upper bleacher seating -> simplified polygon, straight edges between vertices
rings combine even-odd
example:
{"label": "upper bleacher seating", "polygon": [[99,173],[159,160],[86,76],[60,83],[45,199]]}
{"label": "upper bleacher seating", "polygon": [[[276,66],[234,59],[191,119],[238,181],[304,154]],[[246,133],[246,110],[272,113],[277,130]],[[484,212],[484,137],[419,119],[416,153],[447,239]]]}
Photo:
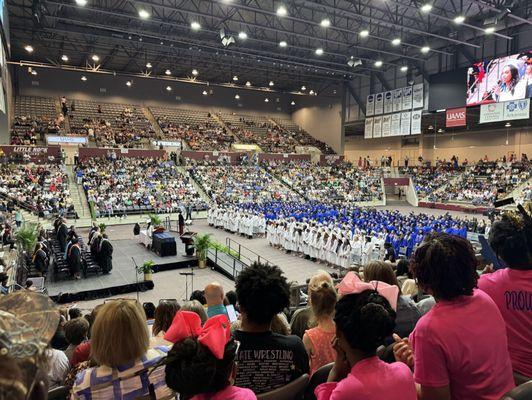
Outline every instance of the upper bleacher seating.
{"label": "upper bleacher seating", "polygon": [[44,134],[56,134],[61,132],[64,125],[63,118],[57,111],[53,98],[24,96],[19,96],[15,98],[15,107],[14,118],[11,133],[11,144],[18,145],[31,145],[44,140]]}

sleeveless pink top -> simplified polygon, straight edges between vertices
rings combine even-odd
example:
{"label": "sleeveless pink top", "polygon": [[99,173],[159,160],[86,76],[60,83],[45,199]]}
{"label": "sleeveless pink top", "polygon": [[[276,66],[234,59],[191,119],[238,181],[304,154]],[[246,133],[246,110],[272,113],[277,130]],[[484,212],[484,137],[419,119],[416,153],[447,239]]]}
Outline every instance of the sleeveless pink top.
{"label": "sleeveless pink top", "polygon": [[308,336],[312,344],[313,349],[313,353],[310,357],[310,374],[312,375],[319,368],[334,361],[336,357],[336,353],[332,346],[332,341],[336,335],[335,331],[327,332],[318,327],[313,328],[305,331]]}

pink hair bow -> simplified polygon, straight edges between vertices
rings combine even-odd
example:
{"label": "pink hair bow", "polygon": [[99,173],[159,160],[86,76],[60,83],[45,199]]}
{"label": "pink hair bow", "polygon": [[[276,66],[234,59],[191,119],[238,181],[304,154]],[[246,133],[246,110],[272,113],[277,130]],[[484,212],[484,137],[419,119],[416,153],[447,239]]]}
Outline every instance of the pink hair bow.
{"label": "pink hair bow", "polygon": [[203,328],[201,326],[201,319],[196,313],[188,311],[178,311],[175,316],[170,327],[164,335],[164,339],[170,342],[175,343],[190,337],[197,337],[199,343],[207,347],[217,359],[223,359],[225,348],[231,337],[229,321],[225,315],[217,315],[207,320]]}
{"label": "pink hair bow", "polygon": [[353,294],[357,294],[367,290],[375,290],[389,302],[393,310],[396,311],[397,307],[397,301],[399,293],[399,288],[395,285],[390,285],[384,282],[380,281],[363,282],[353,271],[350,271],[337,286],[338,293],[341,295]]}

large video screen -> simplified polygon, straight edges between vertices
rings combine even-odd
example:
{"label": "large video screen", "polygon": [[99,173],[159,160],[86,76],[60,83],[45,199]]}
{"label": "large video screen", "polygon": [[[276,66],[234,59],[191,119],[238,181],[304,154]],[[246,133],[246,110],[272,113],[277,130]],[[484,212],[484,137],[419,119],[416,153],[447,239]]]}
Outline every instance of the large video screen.
{"label": "large video screen", "polygon": [[468,68],[467,75],[467,99],[466,103],[468,106],[528,98],[532,97],[532,51],[528,51],[513,55],[489,60],[480,61]]}

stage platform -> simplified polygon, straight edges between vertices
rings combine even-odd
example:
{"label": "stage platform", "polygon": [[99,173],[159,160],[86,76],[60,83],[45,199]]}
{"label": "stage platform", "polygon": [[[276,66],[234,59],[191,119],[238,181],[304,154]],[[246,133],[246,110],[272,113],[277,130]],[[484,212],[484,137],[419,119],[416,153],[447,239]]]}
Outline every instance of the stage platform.
{"label": "stage platform", "polygon": [[113,296],[119,294],[135,292],[138,284],[138,291],[152,290],[154,286],[151,281],[145,282],[142,274],[136,275],[134,260],[139,266],[149,259],[155,261],[154,272],[183,268],[197,267],[198,263],[196,257],[189,257],[185,255],[185,247],[174,231],[170,233],[176,237],[177,256],[160,257],[155,253],[147,249],[137,238],[131,239],[112,240],[113,248],[113,269],[110,275],[97,275],[91,274],[86,278],[79,280],[70,279],[55,281],[51,280],[46,283],[48,293],[56,302],[63,303],[95,299]]}

